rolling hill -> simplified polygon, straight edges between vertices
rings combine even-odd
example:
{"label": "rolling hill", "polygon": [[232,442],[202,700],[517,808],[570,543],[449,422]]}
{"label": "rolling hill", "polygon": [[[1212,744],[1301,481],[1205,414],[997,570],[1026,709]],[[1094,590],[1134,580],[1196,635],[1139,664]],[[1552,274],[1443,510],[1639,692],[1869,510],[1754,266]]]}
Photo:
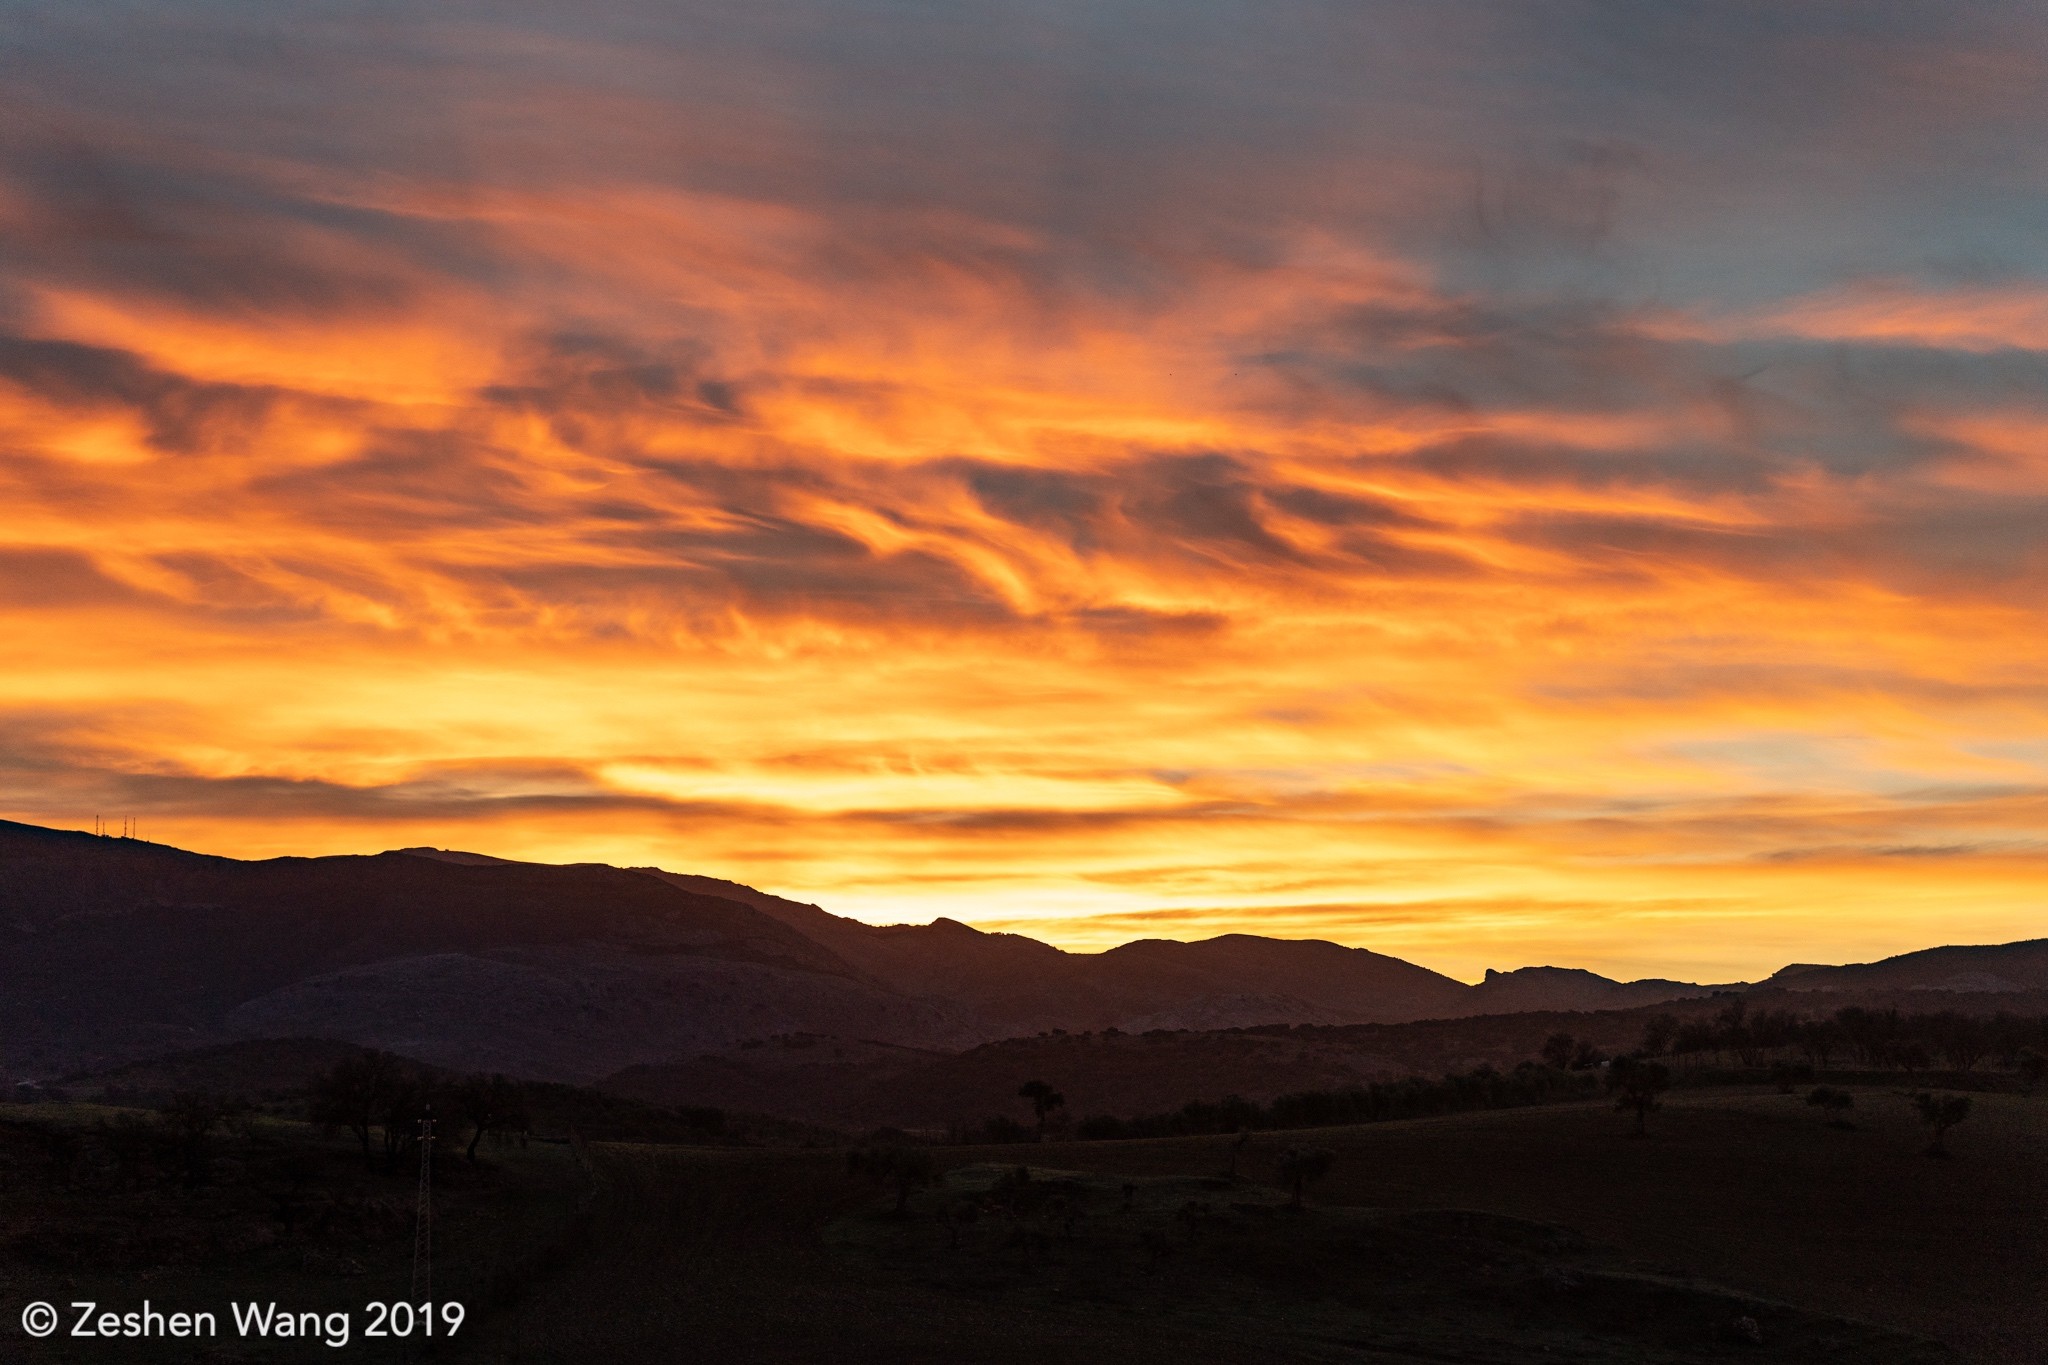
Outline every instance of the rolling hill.
{"label": "rolling hill", "polygon": [[1965,993],[2004,993],[2048,988],[2048,938],[1997,945],[1951,945],[1911,952],[1870,963],[1833,966],[1794,964],[1769,977],[1769,984],[1793,992],[1827,992],[1889,990]]}
{"label": "rolling hill", "polygon": [[[976,1046],[1036,1035],[1229,1030],[1280,1024],[1329,1028],[1554,1011],[1624,1010],[1736,989],[1659,980],[1622,983],[1572,968],[1528,967],[1468,985],[1394,957],[1332,943],[1231,934],[1193,943],[1148,939],[1089,954],[943,919],[924,925],[869,925],[731,882],[651,868],[537,864],[425,847],[361,856],[240,861],[138,842],[0,821],[0,1061],[14,1077],[46,1077],[247,1038],[324,1038],[382,1047],[441,1066],[582,1083],[630,1072],[665,1093],[695,1069],[706,1090],[746,1095],[819,1085],[859,1108],[862,1079],[931,1067]],[[2048,941],[1993,948],[1943,948],[1860,966],[1791,968],[1768,984],[1788,992],[1902,989],[2007,990],[2048,983]],[[816,1056],[764,1067],[763,1040],[825,1037],[860,1054],[801,1076]],[[1365,1075],[1413,1064],[1360,1046],[1335,1059],[1278,1068]],[[933,1096],[970,1097],[933,1072]]]}
{"label": "rolling hill", "polygon": [[608,867],[460,862],[405,854],[245,862],[10,823],[0,825],[0,1031],[16,1074],[45,1074],[244,1037],[329,1037],[392,1048],[428,1062],[563,1080],[593,1078],[638,1061],[663,1060],[787,1030],[824,1027],[959,1047],[986,1034],[942,1004],[913,999],[880,984],[818,942],[740,902],[694,893],[639,873]]}

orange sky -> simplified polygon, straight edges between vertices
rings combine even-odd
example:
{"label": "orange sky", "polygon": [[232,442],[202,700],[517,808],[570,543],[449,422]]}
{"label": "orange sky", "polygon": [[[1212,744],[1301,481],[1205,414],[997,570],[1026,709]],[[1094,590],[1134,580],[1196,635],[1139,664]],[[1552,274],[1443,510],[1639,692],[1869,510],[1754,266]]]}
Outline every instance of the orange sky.
{"label": "orange sky", "polygon": [[2029,7],[1901,7],[1887,26],[1824,3],[1787,28],[1733,3],[1525,30],[1512,4],[1195,6],[1175,25],[1138,5],[963,6],[948,19],[881,6],[620,4],[565,32],[539,7],[469,5],[281,23],[226,4],[153,19],[74,5],[14,18],[0,182],[0,814],[69,828],[134,815],[149,838],[238,857],[442,845],[517,857],[647,864],[734,878],[879,922],[948,916],[1079,946],[1240,930],[1356,942],[1462,976],[1535,962],[1717,981],[1931,945],[2040,936],[2048,893],[2048,274],[2037,232],[2048,28]]}

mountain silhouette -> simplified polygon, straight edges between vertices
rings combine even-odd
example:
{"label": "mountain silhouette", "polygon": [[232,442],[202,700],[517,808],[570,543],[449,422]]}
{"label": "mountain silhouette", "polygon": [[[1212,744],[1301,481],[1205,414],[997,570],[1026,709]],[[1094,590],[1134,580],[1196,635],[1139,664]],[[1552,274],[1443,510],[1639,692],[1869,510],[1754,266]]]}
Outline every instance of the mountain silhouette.
{"label": "mountain silhouette", "polygon": [[[0,821],[0,1048],[15,1077],[46,1076],[246,1038],[324,1038],[383,1047],[443,1066],[576,1081],[729,1053],[768,1038],[810,1036],[859,1041],[887,1068],[1008,1038],[1096,1031],[1218,1030],[1280,1024],[1359,1025],[1532,1012],[1624,1009],[1707,994],[1718,988],[1663,980],[1619,982],[1581,970],[1545,967],[1491,973],[1475,987],[1387,955],[1327,942],[1229,934],[1193,943],[1149,938],[1097,953],[1072,953],[1022,935],[984,932],[947,918],[922,925],[870,925],[729,881],[650,868],[540,864],[424,847],[371,855],[241,861],[134,841]],[[1791,968],[1768,984],[1788,990],[1900,988],[1993,990],[2048,985],[2048,941],[1994,948],[1943,948],[1860,966]]]}
{"label": "mountain silhouette", "polygon": [[1919,950],[1870,963],[1829,966],[1796,963],[1774,974],[1767,983],[1792,991],[1832,992],[1882,990],[1970,993],[2003,993],[2048,989],[2048,938],[1997,945],[1952,945]]}
{"label": "mountain silhouette", "polygon": [[1582,969],[1536,966],[1505,972],[1489,969],[1469,999],[1483,1006],[1473,1012],[1506,1014],[1548,1010],[1584,1010],[1625,1009],[1666,1001],[1712,995],[1716,990],[1743,989],[1744,983],[1701,985],[1657,978],[1621,982]]}

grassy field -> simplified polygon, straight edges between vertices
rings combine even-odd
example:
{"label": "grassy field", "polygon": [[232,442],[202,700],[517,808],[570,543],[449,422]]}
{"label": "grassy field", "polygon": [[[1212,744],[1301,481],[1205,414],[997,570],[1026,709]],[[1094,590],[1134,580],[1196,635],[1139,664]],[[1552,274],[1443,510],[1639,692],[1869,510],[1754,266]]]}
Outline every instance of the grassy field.
{"label": "grassy field", "polygon": [[[1889,1324],[1947,1341],[1976,1360],[2023,1365],[2048,1357],[2048,1098],[1979,1094],[1973,1116],[1951,1135],[1952,1160],[1923,1157],[1927,1136],[1906,1102],[1889,1090],[1857,1089],[1853,1132],[1830,1128],[1797,1095],[1679,1091],[1652,1120],[1649,1140],[1632,1139],[1627,1121],[1601,1104],[1522,1110],[1252,1138],[1242,1168],[1256,1176],[1286,1146],[1305,1142],[1334,1150],[1338,1160],[1314,1196],[1330,1203],[1410,1209],[1461,1207],[1561,1223],[1659,1266],[1808,1307]],[[1210,1138],[1049,1147],[1033,1159],[1087,1169],[1149,1174],[1218,1167],[1229,1139]]]}
{"label": "grassy field", "polygon": [[[1252,1137],[1236,1154],[1238,1180],[1221,1179],[1234,1138],[935,1150],[941,1183],[912,1190],[900,1216],[893,1193],[849,1176],[842,1151],[626,1146],[492,1148],[484,1168],[444,1178],[437,1288],[471,1308],[464,1332],[420,1359],[515,1362],[1079,1362],[1464,1362],[1468,1365],[1659,1365],[1726,1360],[1903,1365],[1958,1359],[1998,1363],[2048,1360],[2048,1314],[2038,1293],[2048,1268],[2048,1099],[1983,1094],[1938,1161],[1902,1098],[1860,1089],[1852,1130],[1833,1129],[1798,1097],[1704,1090],[1674,1094],[1644,1141],[1607,1105],[1574,1105]],[[402,1291],[410,1248],[410,1184],[365,1171],[348,1148],[291,1125],[202,1190],[164,1188],[93,1203],[90,1190],[51,1183],[28,1136],[0,1142],[0,1331],[22,1343],[12,1317],[29,1298],[191,1302],[260,1296],[318,1308]],[[166,1345],[123,1351],[106,1342],[31,1344],[20,1359],[405,1359],[359,1341],[340,1353],[306,1343],[255,1351],[228,1340],[207,1355]],[[269,1212],[288,1151],[316,1150],[328,1222],[280,1236]],[[1303,1212],[1287,1211],[1277,1176],[1282,1151],[1300,1144],[1335,1153]]]}
{"label": "grassy field", "polygon": [[[318,1352],[358,1361],[402,1360],[416,1355],[406,1343],[365,1339],[365,1303],[406,1298],[411,1286],[416,1160],[395,1172],[367,1169],[353,1140],[326,1136],[302,1123],[266,1118],[211,1140],[204,1179],[194,1180],[177,1152],[143,1139],[149,1118],[132,1110],[85,1104],[46,1104],[0,1109],[0,1340],[0,1360],[293,1360]],[[575,1153],[565,1146],[493,1147],[488,1163],[472,1168],[459,1159],[440,1162],[436,1212],[435,1297],[465,1299],[481,1312],[516,1301],[575,1250],[593,1187]],[[91,1300],[106,1310],[213,1311],[221,1331],[214,1341],[73,1339],[69,1310],[56,1337],[32,1342],[21,1331],[19,1314],[38,1299],[59,1306]],[[351,1340],[342,1351],[304,1340],[244,1341],[235,1335],[227,1305],[254,1301],[321,1314],[351,1312]]]}
{"label": "grassy field", "polygon": [[[587,1253],[520,1309],[487,1320],[463,1354],[503,1362],[573,1359],[586,1346],[615,1361],[665,1360],[684,1342],[719,1360],[1404,1360],[1923,1359],[1918,1347],[1757,1307],[1774,1335],[1760,1348],[1712,1330],[1738,1312],[1712,1286],[1944,1340],[1979,1362],[2038,1361],[2044,1357],[2042,1198],[2048,1103],[2015,1097],[1979,1097],[1979,1112],[1952,1136],[1953,1160],[1931,1160],[1905,1102],[1884,1091],[1860,1092],[1853,1132],[1830,1128],[1795,1096],[1707,1093],[1678,1095],[1641,1141],[1603,1104],[1253,1137],[1238,1159],[1248,1184],[1217,1183],[1231,1138],[944,1150],[950,1186],[915,1194],[904,1220],[887,1212],[891,1200],[847,1178],[838,1155],[603,1148],[595,1156],[607,1187]],[[955,1228],[944,1214],[969,1185],[1022,1159],[1084,1219],[1074,1240],[1001,1218]],[[1610,1294],[1581,1313],[1487,1316],[1504,1286],[1563,1283],[1614,1273],[1703,1301]],[[1310,1214],[1273,1218],[1233,1206],[1266,1202],[1281,1150],[1303,1142],[1335,1151],[1334,1171],[1310,1192]],[[1454,1234],[1398,1210],[1483,1210],[1540,1226],[1480,1220]],[[1402,1304],[1372,1297],[1385,1283],[1434,1287]],[[1137,1210],[1122,1222],[1115,1191],[1138,1185]]]}

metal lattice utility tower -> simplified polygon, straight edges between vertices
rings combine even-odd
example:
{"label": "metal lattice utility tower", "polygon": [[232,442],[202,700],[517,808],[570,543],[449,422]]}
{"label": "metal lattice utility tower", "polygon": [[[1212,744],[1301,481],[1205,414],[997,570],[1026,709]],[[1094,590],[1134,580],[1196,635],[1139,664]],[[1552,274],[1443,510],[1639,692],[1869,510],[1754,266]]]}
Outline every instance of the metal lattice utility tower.
{"label": "metal lattice utility tower", "polygon": [[416,1215],[416,1227],[411,1290],[411,1298],[416,1303],[431,1298],[432,1258],[432,1197],[431,1180],[435,1122],[430,1114],[419,1121],[419,1141],[421,1156]]}

